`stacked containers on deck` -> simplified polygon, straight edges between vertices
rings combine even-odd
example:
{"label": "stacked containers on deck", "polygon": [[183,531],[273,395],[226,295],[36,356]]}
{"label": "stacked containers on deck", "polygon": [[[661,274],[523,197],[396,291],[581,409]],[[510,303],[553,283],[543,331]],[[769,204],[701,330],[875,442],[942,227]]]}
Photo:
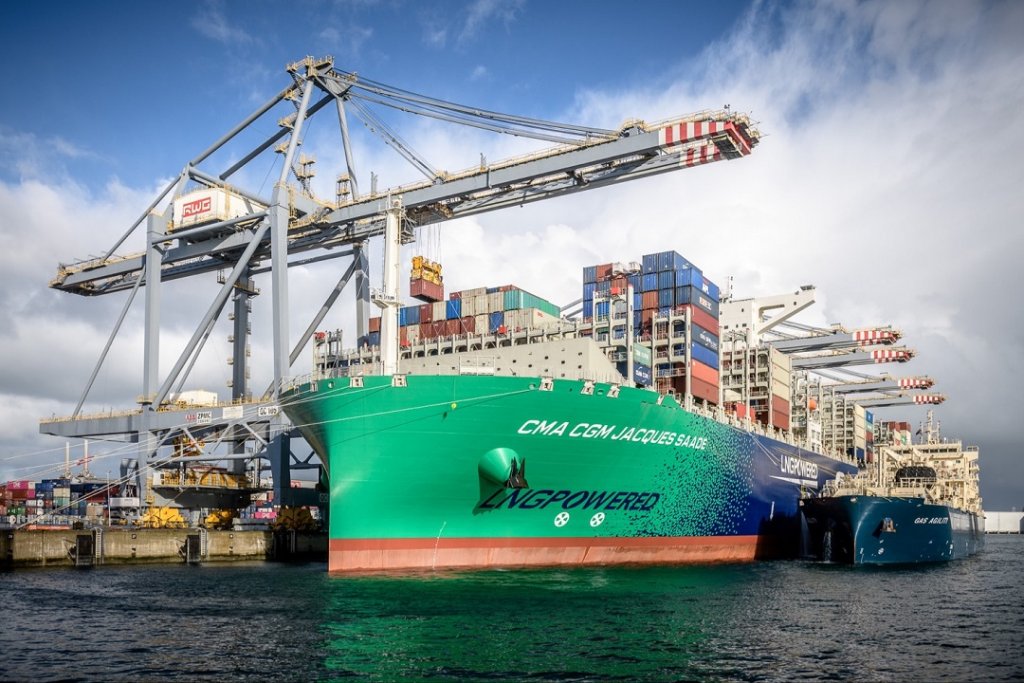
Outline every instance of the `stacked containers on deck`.
{"label": "stacked containers on deck", "polygon": [[874,461],[874,448],[873,444],[874,440],[874,434],[873,413],[870,411],[865,411],[866,435],[865,433],[866,443],[865,461],[869,463]]}
{"label": "stacked containers on deck", "polygon": [[[691,394],[705,401],[717,404],[719,400],[719,287],[702,275],[702,271],[674,250],[643,255],[640,273],[623,273],[612,263],[583,267],[583,319],[600,323],[617,313],[601,305],[601,300],[614,291],[633,285],[634,329],[637,340],[653,343],[652,376],[659,378],[659,389],[666,390],[670,388],[680,394],[685,393],[687,377],[689,373]],[[668,351],[660,352],[658,348],[661,339],[668,339]],[[609,341],[615,343],[617,326],[611,325]],[[682,317],[689,315],[690,331],[688,336]],[[690,358],[689,370],[685,362],[688,349]],[[662,321],[657,330],[654,323],[657,319]],[[678,317],[670,327],[668,321]]]}
{"label": "stacked containers on deck", "polygon": [[789,356],[772,347],[768,347],[769,351],[770,377],[770,393],[771,426],[780,429],[789,430],[791,417],[791,388],[792,362]]}
{"label": "stacked containers on deck", "polygon": [[860,404],[855,404],[854,409],[854,455],[859,463],[865,462],[866,458],[867,443],[866,432],[867,426],[866,415],[866,411]]}
{"label": "stacked containers on deck", "polygon": [[[399,311],[399,326],[401,346],[410,346],[418,341],[470,334],[505,334],[510,331],[550,326],[560,320],[560,308],[544,299],[513,285],[499,287],[470,289],[451,293],[447,300],[402,307]],[[379,345],[380,317],[370,318],[370,332],[365,341],[371,346]]]}

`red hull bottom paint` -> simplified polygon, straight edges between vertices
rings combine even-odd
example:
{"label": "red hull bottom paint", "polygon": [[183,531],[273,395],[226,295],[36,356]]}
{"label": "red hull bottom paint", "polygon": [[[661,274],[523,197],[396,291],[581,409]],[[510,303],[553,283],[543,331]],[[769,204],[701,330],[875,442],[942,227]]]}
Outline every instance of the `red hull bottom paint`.
{"label": "red hull bottom paint", "polygon": [[413,569],[477,568],[576,565],[655,564],[691,564],[753,561],[758,550],[759,536],[743,536],[666,538],[570,538],[548,539],[541,538],[386,539],[351,540],[331,539],[329,546],[329,572]]}

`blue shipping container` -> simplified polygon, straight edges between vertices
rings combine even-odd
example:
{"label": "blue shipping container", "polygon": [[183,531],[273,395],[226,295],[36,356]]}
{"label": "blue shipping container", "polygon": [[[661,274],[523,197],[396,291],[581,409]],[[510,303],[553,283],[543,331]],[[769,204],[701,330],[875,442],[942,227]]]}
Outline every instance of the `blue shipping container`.
{"label": "blue shipping container", "polygon": [[380,346],[380,332],[372,332],[367,335],[368,343],[371,346]]}
{"label": "blue shipping container", "polygon": [[596,284],[593,282],[585,282],[583,285],[583,299],[593,299],[596,288]]}
{"label": "blue shipping container", "polygon": [[718,286],[706,278],[702,278],[702,281],[699,286],[703,293],[707,295],[716,302],[720,301],[720,291]]}
{"label": "blue shipping container", "polygon": [[607,280],[596,283],[596,292],[607,294],[610,290],[611,284],[610,280]]}
{"label": "blue shipping container", "polygon": [[671,271],[660,272],[658,276],[658,289],[662,290],[667,289],[673,289],[675,282],[674,273]]}
{"label": "blue shipping container", "polygon": [[675,304],[674,289],[662,289],[658,291],[658,302],[659,308],[672,308]]}
{"label": "blue shipping container", "polygon": [[582,314],[585,319],[589,319],[593,317],[594,303],[592,299],[583,299]]}
{"label": "blue shipping container", "polygon": [[462,299],[449,299],[446,303],[446,319],[451,320],[461,318],[462,303]]}
{"label": "blue shipping container", "polygon": [[399,323],[401,326],[412,325],[416,325],[420,324],[420,306],[409,306],[407,307],[402,307],[399,312]]}
{"label": "blue shipping container", "polygon": [[695,341],[691,341],[691,357],[717,370],[719,369],[719,358],[718,354],[704,347]]}
{"label": "blue shipping container", "polygon": [[658,289],[658,277],[657,273],[650,273],[642,276],[641,281],[641,292],[654,291]]}
{"label": "blue shipping container", "polygon": [[693,267],[693,264],[674,251],[666,251],[658,254],[658,271],[674,271],[686,268]]}
{"label": "blue shipping container", "polygon": [[645,386],[650,386],[652,383],[652,374],[650,366],[634,362],[634,374],[633,378],[635,383]]}
{"label": "blue shipping container", "polygon": [[700,287],[704,278],[700,270],[695,268],[688,268],[675,271],[675,286],[680,287],[693,286]]}
{"label": "blue shipping container", "polygon": [[496,311],[489,314],[489,332],[494,333],[498,331],[498,328],[504,325],[504,311]]}
{"label": "blue shipping container", "polygon": [[642,276],[638,274],[628,276],[628,280],[634,291],[635,294],[642,291],[641,285],[642,281]]}
{"label": "blue shipping container", "polygon": [[583,283],[592,283],[596,282],[596,266],[588,266],[583,268]]}
{"label": "blue shipping container", "polygon": [[711,333],[702,327],[691,323],[692,334],[695,341],[717,354],[719,351],[719,340],[717,336]]}
{"label": "blue shipping container", "polygon": [[642,309],[642,301],[643,297],[641,292],[637,291],[634,291],[633,303],[633,307],[636,312]]}
{"label": "blue shipping container", "polygon": [[719,315],[719,304],[706,295],[698,288],[690,286],[678,287],[675,290],[675,305],[692,304],[702,309],[717,319]]}
{"label": "blue shipping container", "polygon": [[645,274],[658,273],[658,253],[644,255],[642,258],[642,272]]}

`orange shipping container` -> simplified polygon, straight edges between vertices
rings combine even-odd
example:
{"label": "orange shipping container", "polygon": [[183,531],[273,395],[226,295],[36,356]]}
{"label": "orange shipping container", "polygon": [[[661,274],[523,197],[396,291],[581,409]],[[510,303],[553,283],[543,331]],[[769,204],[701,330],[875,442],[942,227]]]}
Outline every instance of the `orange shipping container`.
{"label": "orange shipping container", "polygon": [[719,321],[704,310],[690,304],[687,304],[676,307],[677,312],[685,311],[689,311],[691,322],[703,328],[709,332],[717,336],[719,335]]}
{"label": "orange shipping container", "polygon": [[691,374],[694,378],[712,385],[716,387],[716,391],[719,384],[719,372],[707,365],[696,360],[691,360]]}

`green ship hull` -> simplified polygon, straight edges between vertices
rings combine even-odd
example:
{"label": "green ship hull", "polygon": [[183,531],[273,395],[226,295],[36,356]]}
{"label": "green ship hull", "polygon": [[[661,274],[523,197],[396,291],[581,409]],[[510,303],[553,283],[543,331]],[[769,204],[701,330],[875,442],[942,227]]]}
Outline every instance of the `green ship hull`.
{"label": "green ship hull", "polygon": [[283,397],[282,408],[330,468],[330,571],[455,567],[736,561],[795,554],[799,551],[799,499],[801,490],[816,490],[839,472],[852,473],[856,467],[683,409],[674,400],[649,391],[574,380],[547,380],[527,377],[414,375],[323,379],[295,387]]}

